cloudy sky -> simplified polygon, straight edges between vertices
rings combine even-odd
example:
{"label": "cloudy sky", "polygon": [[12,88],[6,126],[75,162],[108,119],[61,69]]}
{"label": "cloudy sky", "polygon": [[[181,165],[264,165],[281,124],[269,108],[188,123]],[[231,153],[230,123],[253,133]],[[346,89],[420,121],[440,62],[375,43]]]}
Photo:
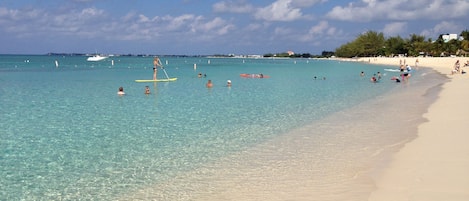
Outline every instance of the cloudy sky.
{"label": "cloudy sky", "polygon": [[193,55],[216,54],[258,54],[283,52],[291,50],[297,53],[307,53],[320,54],[323,50],[333,51],[342,44],[353,40],[360,34],[370,30],[384,33],[386,37],[399,35],[406,38],[412,33],[435,39],[442,33],[458,33],[469,28],[469,0],[289,0],[67,0],[0,0],[0,54],[42,54],[50,52],[70,53],[143,54],[182,54]]}

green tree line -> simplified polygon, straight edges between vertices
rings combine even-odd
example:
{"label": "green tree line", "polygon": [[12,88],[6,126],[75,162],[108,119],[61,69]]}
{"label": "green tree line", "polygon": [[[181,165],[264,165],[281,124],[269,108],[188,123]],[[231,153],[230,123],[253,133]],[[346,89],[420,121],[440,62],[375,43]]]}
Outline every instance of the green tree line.
{"label": "green tree line", "polygon": [[384,37],[383,33],[379,33],[374,31],[369,31],[360,35],[353,41],[340,46],[335,52],[335,56],[342,57],[361,57],[384,56],[404,55],[409,56],[417,56],[421,55],[430,56],[448,56],[450,55],[469,56],[469,31],[465,30],[458,36],[462,36],[463,40],[453,39],[447,42],[445,42],[441,34],[438,39],[434,41],[430,38],[426,39],[424,36],[413,34],[408,38],[404,38],[397,36],[386,38]]}

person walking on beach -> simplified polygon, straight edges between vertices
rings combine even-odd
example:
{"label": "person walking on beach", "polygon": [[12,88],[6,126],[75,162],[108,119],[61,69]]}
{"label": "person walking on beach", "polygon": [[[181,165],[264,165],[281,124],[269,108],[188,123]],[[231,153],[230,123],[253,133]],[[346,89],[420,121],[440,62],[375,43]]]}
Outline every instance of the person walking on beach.
{"label": "person walking on beach", "polygon": [[454,65],[454,68],[459,74],[460,70],[460,63],[458,59]]}

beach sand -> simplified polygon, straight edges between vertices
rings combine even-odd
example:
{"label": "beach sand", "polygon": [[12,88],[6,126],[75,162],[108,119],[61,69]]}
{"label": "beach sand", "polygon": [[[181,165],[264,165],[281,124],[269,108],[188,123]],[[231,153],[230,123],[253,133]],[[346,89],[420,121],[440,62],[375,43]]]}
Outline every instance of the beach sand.
{"label": "beach sand", "polygon": [[[469,148],[468,144],[469,140],[469,76],[465,74],[458,74],[450,75],[455,63],[459,59],[462,67],[469,58],[447,58],[419,58],[419,66],[430,67],[439,72],[448,76],[451,81],[444,84],[437,100],[430,107],[424,117],[429,121],[419,125],[417,138],[407,144],[394,155],[391,162],[375,180],[377,189],[370,194],[369,201],[398,201],[402,200],[423,201],[439,201],[444,200],[459,201],[469,201]],[[415,58],[361,58],[360,61],[375,64],[397,65],[405,59],[415,68]],[[468,71],[467,67],[461,69]]]}

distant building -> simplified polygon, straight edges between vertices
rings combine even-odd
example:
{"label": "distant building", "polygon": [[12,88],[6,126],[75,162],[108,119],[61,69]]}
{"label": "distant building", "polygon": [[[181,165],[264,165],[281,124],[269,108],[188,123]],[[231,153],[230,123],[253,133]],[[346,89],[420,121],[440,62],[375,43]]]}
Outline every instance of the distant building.
{"label": "distant building", "polygon": [[287,50],[287,54],[290,56],[294,55],[295,53],[293,51],[289,50],[288,52]]}
{"label": "distant building", "polygon": [[442,34],[441,36],[443,40],[445,43],[450,41],[451,40],[461,40],[465,39],[461,36],[458,36],[458,34]]}

